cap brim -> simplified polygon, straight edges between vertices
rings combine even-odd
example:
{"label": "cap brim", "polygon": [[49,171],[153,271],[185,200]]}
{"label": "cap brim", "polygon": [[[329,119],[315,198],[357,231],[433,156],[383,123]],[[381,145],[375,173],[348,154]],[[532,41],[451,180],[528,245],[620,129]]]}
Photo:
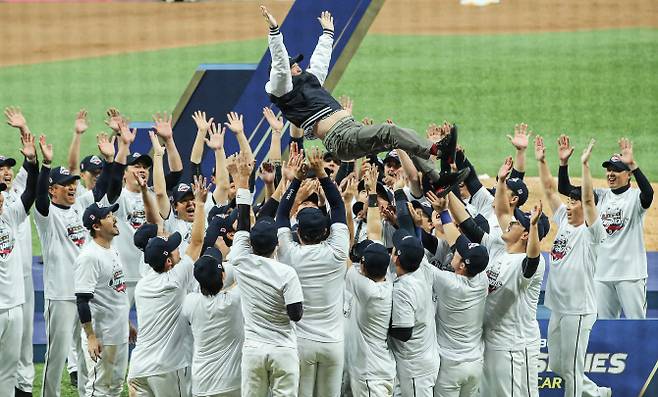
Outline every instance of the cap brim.
{"label": "cap brim", "polygon": [[16,165],[17,163],[15,159],[11,158],[7,158],[1,161],[0,162],[0,167],[3,166],[7,166],[12,167]]}
{"label": "cap brim", "polygon": [[304,55],[300,53],[301,54],[296,55],[295,57],[291,57],[290,60],[290,64],[291,66],[296,63],[298,64],[304,59]]}
{"label": "cap brim", "polygon": [[457,239],[454,245],[455,248],[462,258],[465,257],[468,250],[468,245],[470,242],[466,236],[460,235]]}
{"label": "cap brim", "polygon": [[179,232],[174,232],[168,236],[167,243],[167,250],[170,252],[174,251],[181,244],[182,238]]}
{"label": "cap brim", "polygon": [[72,182],[80,179],[80,176],[78,175],[71,175],[58,181],[54,181],[49,185],[59,185],[64,186],[69,184]]}
{"label": "cap brim", "polygon": [[116,212],[118,209],[120,204],[116,203],[112,205],[107,207],[103,207],[101,213],[103,218],[106,216],[111,212]]}
{"label": "cap brim", "polygon": [[141,154],[140,156],[133,160],[128,162],[128,165],[133,165],[137,163],[144,163],[147,167],[148,168],[152,167],[153,163],[152,159],[149,155],[145,154]]}
{"label": "cap brim", "polygon": [[223,257],[221,251],[215,247],[212,247],[212,246],[207,248],[203,255],[205,256],[209,256],[221,263],[223,259]]}
{"label": "cap brim", "polygon": [[392,240],[393,244],[396,248],[400,246],[402,239],[408,236],[413,236],[409,232],[404,229],[400,228],[393,234]]}
{"label": "cap brim", "polygon": [[630,171],[630,170],[625,164],[622,166],[617,163],[609,161],[606,161],[602,163],[602,167],[608,169],[606,168],[611,168],[619,172],[624,171]]}

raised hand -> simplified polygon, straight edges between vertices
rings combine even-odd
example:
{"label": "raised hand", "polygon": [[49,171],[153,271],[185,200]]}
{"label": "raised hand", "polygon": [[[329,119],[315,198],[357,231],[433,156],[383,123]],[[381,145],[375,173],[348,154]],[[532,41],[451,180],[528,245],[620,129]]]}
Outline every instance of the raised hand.
{"label": "raised hand", "polygon": [[532,134],[532,131],[528,131],[528,127],[526,123],[523,123],[515,125],[514,130],[514,136],[508,135],[506,136],[517,150],[526,150],[529,144],[529,139]]}
{"label": "raised hand", "polygon": [[198,203],[205,203],[207,198],[208,191],[208,187],[206,183],[206,178],[196,174],[193,178],[193,189],[195,201]]}
{"label": "raised hand", "polygon": [[542,214],[542,207],[543,205],[541,200],[539,200],[538,204],[536,204],[531,212],[531,214],[530,221],[532,225],[537,225],[537,223],[539,219]]}
{"label": "raised hand", "polygon": [[348,96],[344,95],[339,98],[339,102],[342,108],[347,111],[351,116],[353,113],[353,100]]}
{"label": "raised hand", "polygon": [[52,163],[53,153],[53,148],[52,144],[48,144],[46,141],[46,136],[42,135],[39,138],[39,144],[43,159],[43,163],[47,165]]}
{"label": "raised hand", "polygon": [[325,173],[324,168],[324,164],[323,157],[322,153],[318,147],[313,147],[307,155],[308,160],[310,168],[314,170],[319,178],[321,173]]}
{"label": "raised hand", "polygon": [[289,158],[288,167],[293,176],[300,181],[305,179],[307,169],[304,161],[303,150],[298,152],[296,146],[294,143],[291,147],[291,153]]}
{"label": "raised hand", "polygon": [[595,139],[591,139],[588,145],[584,150],[581,157],[581,161],[583,164],[587,164],[590,158],[592,150],[596,142]]}
{"label": "raised hand", "polygon": [[211,123],[210,125],[209,138],[203,138],[206,144],[211,150],[216,151],[223,149],[225,133],[226,129],[225,128],[221,128],[215,123]]}
{"label": "raised hand", "polygon": [[366,171],[364,179],[364,183],[366,190],[369,194],[374,193],[376,192],[376,188],[378,179],[378,171],[376,167],[373,167]]}
{"label": "raised hand", "polygon": [[446,195],[446,198],[439,198],[434,192],[431,191],[427,192],[425,196],[430,203],[434,211],[438,212],[439,213],[447,209],[448,202],[447,197]]}
{"label": "raised hand", "polygon": [[267,121],[271,128],[273,133],[276,132],[280,133],[283,129],[284,125],[282,117],[276,117],[276,116],[270,107],[263,107],[263,116]]}
{"label": "raised hand", "polygon": [[232,155],[227,157],[226,162],[227,172],[228,170],[229,175],[236,175],[237,173],[237,156],[238,155],[234,154]]}
{"label": "raised hand", "polygon": [[152,116],[155,123],[155,132],[166,141],[166,140],[174,138],[173,137],[172,120],[172,116],[167,114],[167,112],[161,113],[163,114],[157,113]]}
{"label": "raised hand", "polygon": [[422,215],[418,214],[416,210],[413,206],[411,202],[407,202],[407,208],[415,226],[420,227],[422,226],[423,220]]}
{"label": "raised hand", "polygon": [[545,147],[543,139],[544,138],[536,134],[535,139],[535,157],[537,161],[543,162],[545,159]]}
{"label": "raised hand", "polygon": [[224,122],[225,126],[229,128],[236,135],[244,133],[243,115],[239,115],[235,112],[230,112],[227,116],[228,122]]}
{"label": "raised hand", "polygon": [[276,20],[264,5],[260,6],[261,13],[265,19],[271,29],[272,28],[278,26],[278,25]]}
{"label": "raised hand", "polygon": [[88,129],[87,112],[85,109],[82,109],[77,113],[76,118],[74,125],[74,129],[76,134],[82,134]]}
{"label": "raised hand", "polygon": [[141,173],[134,171],[132,171],[133,177],[134,175],[135,180],[139,186],[141,190],[145,190],[147,187],[147,180],[141,176]]}
{"label": "raised hand", "polygon": [[628,165],[631,170],[633,170],[638,167],[636,167],[633,155],[633,144],[629,139],[625,138],[620,138],[618,142],[620,148],[621,160],[627,165]]}
{"label": "raised hand", "polygon": [[318,193],[320,189],[320,185],[318,179],[305,179],[301,184],[298,193],[296,197],[296,201],[301,203],[301,202],[305,201],[308,197],[314,193]]}
{"label": "raised hand", "polygon": [[105,124],[111,129],[116,132],[119,132],[119,123],[122,119],[122,117],[120,113],[117,109],[112,107],[112,108],[107,109],[106,113],[107,117],[106,121],[105,119]]}
{"label": "raised hand", "polygon": [[497,175],[500,181],[501,180],[506,180],[513,167],[513,161],[511,156],[508,156],[500,168]]}
{"label": "raised hand", "polygon": [[330,12],[328,11],[323,11],[318,19],[323,29],[325,29],[333,31],[334,29],[334,21],[332,16]]}
{"label": "raised hand", "polygon": [[115,148],[114,144],[117,137],[113,135],[111,138],[106,134],[102,132],[97,135],[97,142],[99,150],[103,157],[107,160],[113,159],[115,155]]}
{"label": "raised hand", "polygon": [[128,124],[128,120],[121,118],[118,123],[119,133],[118,135],[119,139],[119,143],[124,145],[129,146],[136,140],[137,129],[130,130]]}
{"label": "raised hand", "polygon": [[343,198],[346,203],[351,204],[351,201],[357,194],[358,181],[355,174],[353,172],[341,181],[341,193]]}
{"label": "raised hand", "polygon": [[26,120],[20,108],[18,107],[11,106],[4,109],[4,114],[7,120],[7,124],[14,128],[23,129],[27,126]]}
{"label": "raised hand", "polygon": [[234,177],[236,187],[247,188],[249,185],[249,179],[251,175],[253,168],[253,161],[249,157],[246,152],[240,152],[237,156],[236,161],[237,173]]}
{"label": "raised hand", "polygon": [[265,162],[264,162],[260,165],[258,173],[260,178],[265,184],[269,184],[274,183],[275,179],[275,175],[274,168],[271,163]]}
{"label": "raised hand", "polygon": [[31,134],[27,133],[22,135],[21,136],[22,149],[20,151],[30,163],[36,163],[37,154],[35,144],[35,137]]}
{"label": "raised hand", "polygon": [[558,154],[560,162],[560,165],[567,165],[568,161],[574,150],[574,148],[570,145],[570,141],[569,136],[562,134],[558,139],[557,144],[558,142]]}
{"label": "raised hand", "polygon": [[155,132],[151,130],[149,131],[149,135],[152,145],[153,153],[154,157],[156,156],[160,157],[164,156],[165,150],[165,146],[162,146],[159,141]]}
{"label": "raised hand", "polygon": [[214,118],[207,119],[206,117],[206,113],[201,111],[197,111],[193,113],[192,117],[196,125],[198,130],[204,133],[208,131],[210,127],[213,122]]}
{"label": "raised hand", "polygon": [[397,217],[395,212],[394,211],[394,207],[390,206],[389,207],[381,206],[380,206],[380,214],[383,219],[387,220],[390,224],[395,225],[397,225]]}

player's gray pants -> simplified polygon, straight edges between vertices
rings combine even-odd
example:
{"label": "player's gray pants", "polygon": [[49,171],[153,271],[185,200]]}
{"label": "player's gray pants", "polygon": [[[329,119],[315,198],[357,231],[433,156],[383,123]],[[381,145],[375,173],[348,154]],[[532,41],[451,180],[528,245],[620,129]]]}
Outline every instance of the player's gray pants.
{"label": "player's gray pants", "polygon": [[608,282],[595,281],[595,286],[598,314],[598,319],[616,319],[620,317],[623,309],[625,317],[629,319],[645,319],[647,307],[646,292],[646,278],[643,279]]}
{"label": "player's gray pants", "polygon": [[434,397],[477,397],[479,394],[479,386],[481,381],[483,369],[483,358],[473,361],[454,361],[441,356],[441,364],[434,391]]}
{"label": "player's gray pants", "polygon": [[22,333],[22,307],[20,305],[7,309],[0,309],[0,351],[2,354],[0,361],[0,393],[8,393],[2,395],[12,395],[16,384],[16,371],[20,353],[20,341]]}
{"label": "player's gray pants", "polygon": [[480,397],[498,397],[502,396],[531,397],[538,394],[538,387],[537,382],[531,379],[530,371],[537,372],[536,364],[530,364],[527,349],[515,351],[494,350],[485,348],[484,356],[483,377],[483,381],[480,390]]}
{"label": "player's gray pants", "polygon": [[344,342],[329,343],[323,342],[318,342],[298,337],[299,365],[300,365],[299,396],[302,397],[325,396],[340,396],[341,385],[344,361]]}
{"label": "player's gray pants", "polygon": [[[44,315],[46,324],[46,334],[47,344],[43,374],[43,385],[41,393],[41,397],[60,397],[61,376],[72,341],[75,337],[75,343],[77,354],[77,362],[84,363],[83,352],[80,343],[80,327],[76,303],[73,301],[53,300],[45,299]],[[81,365],[78,369],[78,390],[80,395],[84,395],[85,383],[87,379],[85,366]]]}
{"label": "player's gray pants", "polygon": [[33,361],[33,339],[34,317],[34,290],[31,272],[24,275],[25,302],[22,306],[23,318],[23,329],[22,333],[20,354],[17,371],[17,387],[21,390],[27,392],[32,392],[34,377],[35,375]]}
{"label": "player's gray pants", "polygon": [[365,156],[395,149],[404,150],[411,158],[416,168],[432,180],[437,180],[440,175],[433,162],[430,158],[430,150],[432,143],[428,140],[418,135],[416,131],[390,124],[380,124],[368,126],[356,121],[351,117],[346,117],[336,123],[328,132],[323,142],[328,151],[343,161],[358,159]]}
{"label": "player's gray pants", "polygon": [[563,378],[564,396],[579,396],[595,397],[600,396],[599,387],[592,381],[584,375],[584,365],[590,333],[596,320],[596,314],[574,315],[566,315],[556,312],[552,312],[549,320],[548,339],[549,367],[554,372]]}
{"label": "player's gray pants", "polygon": [[265,344],[259,344],[259,346],[244,346],[241,364],[241,387],[243,396],[262,397],[266,396],[279,397],[296,397],[298,392],[299,376],[299,358],[296,348],[282,347]]}
{"label": "player's gray pants", "polygon": [[156,375],[131,379],[129,381],[129,386],[131,390],[130,395],[134,397],[187,397],[191,396],[191,369],[187,367],[178,370]]}
{"label": "player's gray pants", "polygon": [[122,391],[128,363],[128,343],[117,345],[102,345],[101,357],[94,362],[88,352],[88,347],[86,335],[81,329],[82,346],[84,351],[84,362],[86,365],[88,377],[85,387],[85,397],[120,397]]}

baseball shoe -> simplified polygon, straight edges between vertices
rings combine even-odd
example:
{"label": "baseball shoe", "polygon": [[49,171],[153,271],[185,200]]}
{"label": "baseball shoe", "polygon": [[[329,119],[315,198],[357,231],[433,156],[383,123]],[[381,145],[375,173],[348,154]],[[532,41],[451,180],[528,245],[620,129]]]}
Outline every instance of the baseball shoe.
{"label": "baseball shoe", "polygon": [[31,397],[33,396],[32,392],[26,392],[18,388],[15,388],[15,392],[14,396],[17,397]]}
{"label": "baseball shoe", "polygon": [[77,388],[78,386],[78,375],[77,371],[76,371],[69,373],[70,377],[70,383],[72,387]]}
{"label": "baseball shoe", "polygon": [[602,397],[610,397],[612,396],[612,392],[611,388],[605,387],[600,387],[598,388],[599,392],[599,395]]}
{"label": "baseball shoe", "polygon": [[441,158],[449,163],[453,163],[455,158],[458,134],[456,124],[451,126],[450,134],[446,136],[438,142],[433,143],[430,149],[430,154]]}
{"label": "baseball shoe", "polygon": [[470,168],[465,168],[455,172],[449,173],[445,173],[441,175],[438,181],[432,183],[432,187],[435,194],[439,197],[444,197],[451,191],[467,178],[470,172]]}

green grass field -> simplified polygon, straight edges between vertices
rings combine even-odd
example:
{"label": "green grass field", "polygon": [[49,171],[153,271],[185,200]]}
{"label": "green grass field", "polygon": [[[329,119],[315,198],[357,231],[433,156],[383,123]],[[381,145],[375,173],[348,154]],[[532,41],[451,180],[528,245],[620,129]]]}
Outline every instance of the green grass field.
{"label": "green grass field", "polygon": [[[651,180],[658,180],[658,162],[651,161],[658,129],[658,29],[629,29],[585,32],[478,36],[394,36],[372,35],[366,37],[335,91],[336,96],[347,94],[354,98],[356,117],[368,116],[380,122],[390,116],[397,124],[423,131],[429,123],[449,120],[460,125],[460,141],[480,173],[494,174],[504,156],[513,152],[505,137],[516,123],[524,121],[552,143],[562,131],[570,134],[577,150],[592,136],[599,141],[593,157],[596,164],[615,151],[617,137],[624,135],[633,138],[637,161]],[[55,144],[56,163],[64,162],[76,111],[83,106],[90,111],[91,127],[83,142],[83,153],[95,150],[94,134],[103,129],[103,111],[110,106],[116,106],[136,121],[145,120],[155,111],[173,109],[198,64],[224,62],[257,62],[267,47],[265,40],[247,41],[24,66],[0,68],[0,107],[14,104],[22,106],[35,133],[46,133]],[[5,136],[1,151],[5,154],[17,154],[18,139],[7,125],[0,128]],[[528,161],[528,174],[537,174],[534,162]],[[603,177],[603,172],[595,168],[594,176]]]}
{"label": "green grass field", "polygon": [[[77,389],[71,386],[68,373],[65,369],[62,375],[61,390],[61,397],[78,397]],[[43,368],[43,364],[35,364],[35,376],[33,390],[33,395],[38,396],[41,390]],[[127,397],[128,395],[127,387],[125,385],[121,397]]]}

